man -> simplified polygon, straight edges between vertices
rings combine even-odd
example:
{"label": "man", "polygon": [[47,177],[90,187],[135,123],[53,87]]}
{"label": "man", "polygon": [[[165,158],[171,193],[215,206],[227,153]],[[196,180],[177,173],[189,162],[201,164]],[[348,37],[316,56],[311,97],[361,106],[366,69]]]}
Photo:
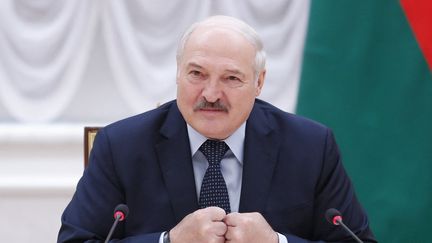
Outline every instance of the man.
{"label": "man", "polygon": [[180,42],[177,55],[177,100],[167,103],[156,109],[112,124],[99,131],[90,158],[90,163],[78,185],[75,195],[63,214],[58,242],[97,242],[106,238],[112,222],[112,212],[117,204],[124,203],[128,205],[131,214],[119,225],[113,237],[120,242],[161,242],[184,243],[233,242],[262,243],[324,241],[351,241],[351,237],[340,228],[331,225],[323,218],[327,208],[338,208],[344,216],[344,221],[362,240],[376,242],[368,226],[367,216],[354,195],[354,190],[342,166],[337,146],[329,129],[312,121],[284,112],[256,98],[260,94],[265,78],[265,56],[260,39],[252,28],[237,19],[224,16],[214,16],[192,26],[186,32]]}

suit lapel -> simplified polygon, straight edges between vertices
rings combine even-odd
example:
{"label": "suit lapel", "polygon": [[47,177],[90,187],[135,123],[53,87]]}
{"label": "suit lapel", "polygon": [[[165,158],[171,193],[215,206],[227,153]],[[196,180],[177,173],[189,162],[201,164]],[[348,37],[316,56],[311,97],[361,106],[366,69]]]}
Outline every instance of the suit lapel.
{"label": "suit lapel", "polygon": [[[173,211],[178,222],[188,214],[198,209],[198,205],[191,157],[189,140],[187,132],[186,124],[179,111],[175,102],[168,113],[165,121],[160,130],[161,138],[156,145],[156,152],[159,160],[169,196],[172,204]],[[280,139],[277,139],[277,133],[274,127],[264,114],[262,110],[255,105],[247,122],[246,128],[244,154],[242,186],[239,210],[241,212],[262,212],[265,207],[266,201],[270,188],[273,174],[277,160],[277,153]]]}
{"label": "suit lapel", "polygon": [[266,201],[270,189],[273,173],[277,160],[277,153],[280,139],[277,139],[277,134],[273,126],[264,114],[262,110],[255,105],[247,122],[246,129],[244,155],[242,185],[239,209],[240,212],[262,212],[265,207]]}
{"label": "suit lapel", "polygon": [[187,131],[186,124],[177,107],[176,103],[173,103],[165,121],[161,128],[160,132],[162,136],[161,140],[157,143],[156,148],[164,179],[175,216],[178,222],[188,214],[198,209],[198,204],[196,196],[196,191],[188,136]]}

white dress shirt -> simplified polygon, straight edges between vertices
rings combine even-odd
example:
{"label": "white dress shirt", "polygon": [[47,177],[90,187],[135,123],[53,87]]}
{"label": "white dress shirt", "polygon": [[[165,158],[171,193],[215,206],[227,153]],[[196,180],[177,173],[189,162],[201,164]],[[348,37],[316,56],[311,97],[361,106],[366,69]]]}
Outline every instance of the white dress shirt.
{"label": "white dress shirt", "polygon": [[[232,212],[238,212],[240,200],[243,162],[243,151],[245,132],[245,123],[243,123],[240,128],[235,131],[231,136],[223,141],[228,145],[229,149],[221,161],[220,165],[222,174],[226,183],[228,191],[230,206]],[[199,148],[208,138],[205,137],[188,125],[188,133],[190,142],[194,174],[197,193],[197,198],[199,198],[202,181],[208,166],[208,162],[206,158]]]}
{"label": "white dress shirt", "polygon": [[[229,149],[221,161],[221,171],[227,186],[230,204],[231,212],[238,212],[240,201],[243,166],[243,157],[246,123],[245,121],[233,134],[223,141],[228,145]],[[187,127],[190,144],[195,181],[198,200],[199,198],[202,181],[208,166],[208,162],[206,158],[199,148],[208,138],[199,133],[188,124]],[[284,235],[278,233],[279,239],[279,243],[289,243]],[[163,243],[163,234],[162,233],[158,243]]]}

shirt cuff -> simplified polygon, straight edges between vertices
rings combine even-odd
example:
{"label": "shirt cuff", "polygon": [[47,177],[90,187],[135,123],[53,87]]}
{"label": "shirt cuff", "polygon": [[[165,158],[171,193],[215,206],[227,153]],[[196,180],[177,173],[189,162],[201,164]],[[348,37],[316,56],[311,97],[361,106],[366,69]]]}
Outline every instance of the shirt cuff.
{"label": "shirt cuff", "polygon": [[163,243],[163,237],[166,232],[167,231],[163,232],[162,232],[159,239],[159,243]]}
{"label": "shirt cuff", "polygon": [[[282,234],[278,233],[279,243],[288,243],[288,241],[286,237]],[[161,243],[160,241],[159,243]]]}

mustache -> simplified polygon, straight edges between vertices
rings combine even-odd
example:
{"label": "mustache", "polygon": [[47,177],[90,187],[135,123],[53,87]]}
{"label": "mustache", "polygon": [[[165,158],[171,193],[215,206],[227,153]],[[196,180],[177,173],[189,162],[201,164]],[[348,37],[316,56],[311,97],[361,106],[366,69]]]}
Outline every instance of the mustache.
{"label": "mustache", "polygon": [[227,106],[222,102],[219,100],[218,100],[215,102],[209,102],[205,100],[200,100],[194,107],[194,111],[202,109],[209,109],[221,111],[227,112],[228,110]]}

